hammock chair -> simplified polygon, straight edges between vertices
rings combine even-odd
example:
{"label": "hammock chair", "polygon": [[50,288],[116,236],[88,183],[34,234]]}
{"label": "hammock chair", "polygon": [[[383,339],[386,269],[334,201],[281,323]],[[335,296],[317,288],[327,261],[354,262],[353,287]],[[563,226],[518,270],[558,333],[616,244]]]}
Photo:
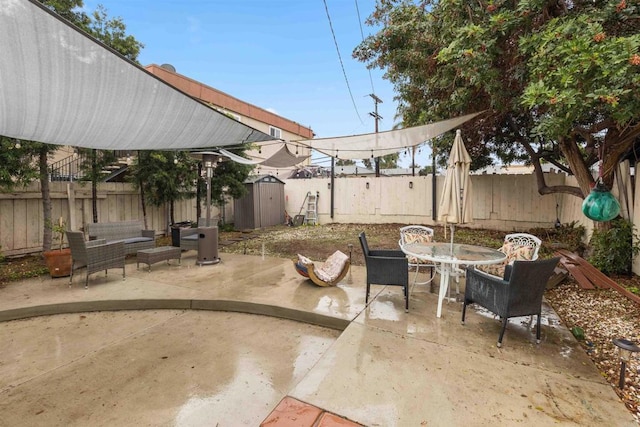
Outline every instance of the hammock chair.
{"label": "hammock chair", "polygon": [[317,285],[323,287],[334,286],[342,280],[346,275],[349,269],[350,265],[349,257],[337,249],[322,265],[317,265],[310,259],[302,255],[298,254],[298,258],[293,260],[296,271],[301,275],[309,279]]}

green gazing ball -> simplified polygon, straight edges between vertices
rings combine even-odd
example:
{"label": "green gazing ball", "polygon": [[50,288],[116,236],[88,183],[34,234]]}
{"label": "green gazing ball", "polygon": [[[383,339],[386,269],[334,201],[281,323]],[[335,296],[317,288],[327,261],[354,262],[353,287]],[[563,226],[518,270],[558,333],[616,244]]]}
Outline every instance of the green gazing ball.
{"label": "green gazing ball", "polygon": [[617,217],[620,211],[620,204],[612,194],[606,188],[602,183],[598,183],[584,200],[582,206],[582,211],[585,216],[595,221],[609,221]]}

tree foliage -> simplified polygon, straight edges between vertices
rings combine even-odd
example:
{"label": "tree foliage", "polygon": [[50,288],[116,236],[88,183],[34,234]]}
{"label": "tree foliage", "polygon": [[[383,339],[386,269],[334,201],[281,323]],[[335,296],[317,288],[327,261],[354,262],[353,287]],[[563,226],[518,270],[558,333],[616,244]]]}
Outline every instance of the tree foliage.
{"label": "tree foliage", "polygon": [[[602,159],[602,176],[607,185],[611,185],[616,165],[629,151],[640,134],[640,33],[639,6],[636,2],[596,0],[554,1],[540,0],[500,1],[424,0],[380,0],[367,23],[381,27],[380,31],[366,38],[354,51],[353,56],[372,67],[385,70],[385,77],[394,84],[404,127],[414,126],[473,112],[485,111],[482,116],[462,126],[466,144],[473,160],[472,169],[491,164],[491,155],[507,164],[524,160],[534,166],[540,194],[559,192],[585,197],[594,181],[590,168]],[[580,188],[565,186],[547,187],[540,164],[545,161],[576,176]],[[443,158],[449,151],[452,138],[442,138],[436,151]]]}
{"label": "tree foliage", "polygon": [[133,184],[144,194],[145,202],[155,206],[162,206],[166,204],[170,205],[170,222],[175,223],[174,212],[174,202],[191,198],[195,195],[195,185],[197,178],[197,161],[186,152],[182,151],[173,152],[169,151],[139,151],[130,170]]}

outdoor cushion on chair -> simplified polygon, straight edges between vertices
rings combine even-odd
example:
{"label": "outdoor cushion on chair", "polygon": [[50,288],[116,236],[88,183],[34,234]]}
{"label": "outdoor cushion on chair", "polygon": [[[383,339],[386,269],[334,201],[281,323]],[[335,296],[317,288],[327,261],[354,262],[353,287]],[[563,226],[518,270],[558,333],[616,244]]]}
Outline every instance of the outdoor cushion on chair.
{"label": "outdoor cushion on chair", "polygon": [[[431,243],[433,240],[433,229],[424,226],[416,225],[410,225],[400,228],[400,247],[408,244],[417,243]],[[409,268],[415,268],[414,284],[419,284],[423,285],[429,283],[433,280],[435,264],[433,262],[418,258],[418,257],[407,255]],[[430,270],[430,279],[424,282],[419,282],[417,281],[420,270],[420,267],[429,268]]]}
{"label": "outdoor cushion on chair", "polygon": [[323,264],[318,266],[310,259],[302,255],[298,254],[298,259],[293,261],[297,272],[303,276],[308,278],[313,281],[316,285],[324,287],[330,286],[334,286],[345,277],[349,269],[350,265],[349,257],[337,249]]}
{"label": "outdoor cushion on chair", "polygon": [[514,261],[529,261],[533,260],[535,248],[531,246],[521,245],[511,242],[505,241],[502,247],[498,249],[498,250],[506,255],[505,259],[502,263],[489,265],[483,265],[477,266],[477,269],[497,277],[504,278],[505,266],[513,264]]}

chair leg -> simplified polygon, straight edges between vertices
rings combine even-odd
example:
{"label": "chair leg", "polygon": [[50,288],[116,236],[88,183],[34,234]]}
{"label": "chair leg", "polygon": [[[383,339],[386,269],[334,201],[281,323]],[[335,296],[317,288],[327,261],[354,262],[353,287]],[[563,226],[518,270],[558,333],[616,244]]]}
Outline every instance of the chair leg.
{"label": "chair leg", "polygon": [[463,325],[465,324],[465,320],[466,310],[468,303],[468,302],[465,297],[463,304],[462,316],[461,323]]}
{"label": "chair leg", "polygon": [[405,302],[405,312],[409,313],[409,291],[408,284],[404,286],[403,285],[404,290]]}
{"label": "chair leg", "polygon": [[540,338],[541,334],[541,313],[538,313],[537,316],[537,322],[536,339],[536,343],[539,344],[541,340]]}
{"label": "chair leg", "polygon": [[502,320],[502,325],[498,341],[497,346],[498,347],[500,348],[502,346],[502,342],[503,336],[505,332],[508,321],[508,317],[504,317]]}
{"label": "chair leg", "polygon": [[73,274],[75,263],[72,261],[71,271],[70,272],[69,287],[71,287],[72,286]]}
{"label": "chair leg", "polygon": [[89,275],[88,268],[87,271],[85,282],[85,289],[88,289],[88,285]]}
{"label": "chair leg", "polygon": [[366,292],[365,303],[367,304],[368,302],[370,290],[370,285],[371,284],[367,283],[366,288]]}

